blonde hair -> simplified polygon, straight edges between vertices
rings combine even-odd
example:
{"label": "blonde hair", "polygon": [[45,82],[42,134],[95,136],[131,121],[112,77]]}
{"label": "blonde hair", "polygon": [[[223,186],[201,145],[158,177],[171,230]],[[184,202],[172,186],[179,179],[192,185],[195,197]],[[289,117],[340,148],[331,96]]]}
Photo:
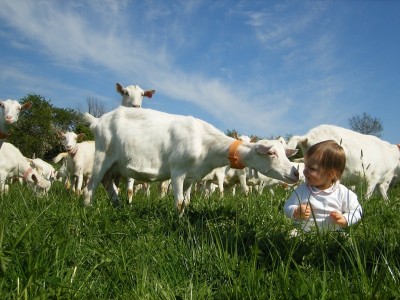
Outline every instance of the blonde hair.
{"label": "blonde hair", "polygon": [[308,149],[305,155],[305,158],[314,160],[318,163],[319,167],[325,171],[334,171],[336,179],[335,181],[340,179],[343,173],[345,166],[346,162],[346,158],[345,153],[343,147],[339,145],[336,141],[332,140],[328,140],[315,144]]}

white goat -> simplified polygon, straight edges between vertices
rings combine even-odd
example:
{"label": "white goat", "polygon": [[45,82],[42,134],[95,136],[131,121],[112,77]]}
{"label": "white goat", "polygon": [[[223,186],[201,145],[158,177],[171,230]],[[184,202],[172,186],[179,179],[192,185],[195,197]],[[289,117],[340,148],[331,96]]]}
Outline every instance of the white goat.
{"label": "white goat", "polygon": [[32,105],[32,102],[27,102],[21,105],[18,101],[14,100],[6,99],[8,100],[0,100],[0,106],[1,110],[0,117],[0,146],[4,139],[8,138],[9,132],[9,126],[14,123],[18,121],[20,112],[23,110],[30,109]]}
{"label": "white goat", "polygon": [[218,167],[214,169],[205,176],[202,178],[203,188],[207,197],[211,195],[216,189],[218,189],[220,197],[223,197],[224,193],[224,189],[225,173],[228,168],[231,168],[228,166],[221,166],[223,167]]}
{"label": "white goat", "polygon": [[[138,190],[142,190],[149,199],[150,195],[150,191],[151,185],[147,182],[137,181],[136,185],[134,185],[135,181],[133,178],[128,178],[127,181],[127,187],[128,203],[130,204],[132,203],[133,195],[135,195]],[[170,180],[165,180],[167,181],[162,181],[158,183],[158,189],[160,194],[160,198],[162,198],[166,196],[170,184]]]}
{"label": "white goat", "polygon": [[[78,135],[72,132],[58,132],[58,136],[62,139],[62,143],[64,147],[67,151],[71,160],[70,163],[70,180],[72,187],[72,191],[73,191],[79,194],[81,193],[83,184],[84,182],[84,178],[88,178],[91,176],[93,167],[93,161],[95,149],[95,141],[89,141],[79,142],[85,135],[82,133]],[[59,156],[58,156],[52,161],[57,162]]]}
{"label": "white goat", "polygon": [[[137,85],[130,85],[124,88],[120,83],[116,83],[116,91],[122,95],[122,100],[121,105],[127,107],[133,107],[138,108],[142,107],[143,97],[151,98],[155,92],[155,90],[147,90],[145,91]],[[134,185],[134,179],[130,178],[127,178],[127,186],[128,202],[130,203],[132,202],[132,198],[135,192]],[[150,186],[146,186],[146,195],[149,196],[150,194]]]}
{"label": "white goat", "polygon": [[30,166],[27,158],[21,153],[19,149],[10,143],[4,142],[0,150],[0,191],[7,192],[9,187],[6,184],[6,179],[20,177],[31,186],[33,186],[35,191],[40,195],[48,191],[51,185],[49,181],[40,176],[38,172]]}
{"label": "white goat", "polygon": [[56,176],[56,171],[54,167],[50,164],[39,158],[34,158],[36,159],[28,159],[28,161],[33,169],[34,167],[42,177],[50,181],[51,182],[55,180]]}
{"label": "white goat", "polygon": [[365,179],[367,184],[366,199],[370,198],[376,187],[384,199],[388,200],[387,193],[388,187],[394,176],[395,170],[399,163],[400,157],[400,152],[398,147],[380,139],[375,136],[362,134],[351,130],[331,125],[321,125],[312,129],[305,136],[294,136],[289,140],[288,145],[294,148],[298,146],[301,148],[304,154],[310,146],[319,142],[326,140],[334,140],[343,147],[346,155],[346,164],[342,179],[345,184],[350,185],[358,184]]}
{"label": "white goat", "polygon": [[[225,187],[232,188],[232,193],[235,194],[235,185],[240,184],[244,193],[247,195],[249,191],[249,188],[247,184],[246,179],[247,174],[253,174],[254,170],[248,168],[238,169],[232,168],[229,166],[225,166],[216,168],[206,175],[202,180],[204,184],[204,188],[206,196],[208,196],[216,189],[213,185],[217,185],[221,198],[224,194]],[[254,143],[257,139],[255,137],[251,138],[247,136],[243,135],[239,136],[235,131],[233,137],[237,140]]]}
{"label": "white goat", "polygon": [[121,105],[123,106],[130,107],[135,107],[137,108],[142,106],[143,97],[146,97],[151,98],[155,92],[155,90],[147,90],[145,91],[141,89],[138,85],[130,85],[126,87],[123,87],[120,83],[116,83],[116,91],[122,95],[122,101]]}
{"label": "white goat", "polygon": [[[390,186],[394,186],[395,185],[399,182],[400,182],[400,160],[395,170],[393,178],[390,184]],[[400,144],[395,145],[398,147],[398,148],[400,152]]]}
{"label": "white goat", "polygon": [[293,187],[293,186],[305,181],[305,178],[303,173],[304,171],[304,163],[302,162],[292,162],[295,168],[298,170],[299,174],[299,180],[297,183],[293,184],[288,184],[276,179],[269,177],[266,176],[257,172],[257,176],[248,176],[247,185],[257,187],[258,193],[260,194],[262,193],[264,188],[266,187],[270,187],[270,190],[271,194],[275,194],[272,188],[274,186],[282,186],[286,188],[289,187]]}
{"label": "white goat", "polygon": [[232,167],[240,168],[246,165],[255,169],[266,175],[291,183],[298,181],[298,173],[286,156],[298,152],[293,149],[284,149],[281,143],[275,141],[263,140],[256,143],[241,142],[229,137],[211,125],[197,118],[169,114],[148,109],[134,109],[121,106],[97,119],[88,113],[84,114],[84,119],[89,123],[96,140],[96,147],[93,173],[84,192],[84,205],[91,205],[94,192],[102,180],[113,201],[119,202],[116,188],[107,181],[110,174],[119,174],[123,176],[149,182],[170,179],[175,199],[175,206],[180,215],[190,200],[190,196],[186,193],[190,188],[192,183],[199,181],[214,168],[227,165],[231,162]]}
{"label": "white goat", "polygon": [[[57,180],[63,182],[66,189],[69,189],[71,186],[71,182],[74,181],[73,174],[74,171],[72,158],[69,156],[68,152],[62,152],[57,155],[57,156],[53,158],[53,162],[56,163],[62,161],[62,165],[61,166],[57,172]],[[88,179],[84,178],[83,181],[88,181]]]}

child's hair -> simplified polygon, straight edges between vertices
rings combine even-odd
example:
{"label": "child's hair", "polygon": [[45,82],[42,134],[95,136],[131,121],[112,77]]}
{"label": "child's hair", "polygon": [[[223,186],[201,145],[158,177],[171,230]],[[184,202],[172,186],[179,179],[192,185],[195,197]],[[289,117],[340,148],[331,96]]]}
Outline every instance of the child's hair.
{"label": "child's hair", "polygon": [[317,161],[320,168],[324,170],[331,170],[335,172],[336,180],[340,179],[344,170],[346,162],[346,158],[345,153],[342,147],[336,141],[332,140],[328,140],[315,144],[308,149],[305,155],[305,158],[309,159],[311,158]]}

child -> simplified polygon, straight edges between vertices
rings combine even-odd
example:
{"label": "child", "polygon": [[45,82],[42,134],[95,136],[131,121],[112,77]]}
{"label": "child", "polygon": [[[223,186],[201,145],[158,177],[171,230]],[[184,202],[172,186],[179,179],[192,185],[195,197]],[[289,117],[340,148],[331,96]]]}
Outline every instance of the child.
{"label": "child", "polygon": [[333,140],[328,140],[316,144],[310,147],[304,157],[305,168],[303,173],[307,181],[296,188],[289,199],[285,202],[284,209],[285,215],[299,223],[304,231],[310,231],[316,227],[323,230],[328,230],[335,231],[356,223],[361,219],[362,213],[362,209],[357,199],[357,195],[338,182],[345,168],[346,158],[343,148]]}

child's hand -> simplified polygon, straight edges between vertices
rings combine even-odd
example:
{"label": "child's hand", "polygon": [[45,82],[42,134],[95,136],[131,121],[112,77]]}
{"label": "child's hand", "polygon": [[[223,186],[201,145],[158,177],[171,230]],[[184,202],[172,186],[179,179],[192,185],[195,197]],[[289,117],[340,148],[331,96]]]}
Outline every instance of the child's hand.
{"label": "child's hand", "polygon": [[311,214],[311,207],[307,204],[302,204],[296,208],[294,212],[293,217],[296,219],[300,219],[307,220],[310,218]]}
{"label": "child's hand", "polygon": [[342,214],[338,211],[332,211],[330,214],[330,216],[333,220],[334,223],[342,227],[346,227],[348,225],[347,222],[347,221]]}

